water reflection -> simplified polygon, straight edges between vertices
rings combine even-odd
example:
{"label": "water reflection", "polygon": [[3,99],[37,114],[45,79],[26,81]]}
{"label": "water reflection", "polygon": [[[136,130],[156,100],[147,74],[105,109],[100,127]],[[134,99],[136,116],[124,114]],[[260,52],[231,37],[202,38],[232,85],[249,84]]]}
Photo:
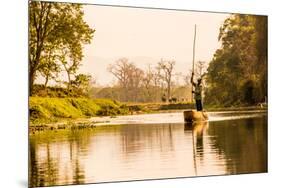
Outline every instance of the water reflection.
{"label": "water reflection", "polygon": [[88,149],[90,142],[90,135],[88,131],[60,131],[56,132],[48,131],[46,133],[40,134],[35,137],[30,137],[29,160],[30,172],[29,181],[31,186],[37,186],[62,185],[66,183],[71,182],[74,184],[81,184],[85,182],[85,174],[84,170],[83,157],[88,155]]}
{"label": "water reflection", "polygon": [[212,144],[211,145],[212,150],[216,150],[220,155],[224,157],[227,162],[226,166],[228,174],[244,173],[263,172],[267,172],[267,117],[259,118],[252,118],[240,120],[233,121],[219,122],[213,122],[208,131],[209,138]]}
{"label": "water reflection", "polygon": [[50,131],[30,136],[29,165],[29,182],[31,186],[40,186],[76,184],[130,180],[196,176],[261,172],[267,172],[267,120],[265,116],[253,118],[191,124],[176,123],[172,124],[155,124],[117,125],[101,127],[91,130],[86,130],[72,131],[74,130]]}
{"label": "water reflection", "polygon": [[191,131],[192,137],[193,159],[195,175],[197,176],[198,174],[197,160],[199,159],[200,162],[203,163],[204,157],[204,135],[207,129],[208,129],[209,123],[207,122],[195,122],[191,123],[185,123],[184,125],[184,129],[187,134],[190,134]]}

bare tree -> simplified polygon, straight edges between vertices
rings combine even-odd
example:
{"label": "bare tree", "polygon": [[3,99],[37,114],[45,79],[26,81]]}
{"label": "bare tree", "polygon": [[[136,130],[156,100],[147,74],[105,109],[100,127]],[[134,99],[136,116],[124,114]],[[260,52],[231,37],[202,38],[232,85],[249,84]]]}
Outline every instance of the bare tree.
{"label": "bare tree", "polygon": [[190,86],[190,81],[191,75],[189,74],[187,74],[183,76],[184,78],[183,77],[184,81],[184,82],[186,86]]}
{"label": "bare tree", "polygon": [[117,78],[119,83],[121,87],[126,88],[128,86],[129,80],[129,75],[128,73],[132,66],[128,59],[126,58],[121,58],[116,61],[115,64],[110,64],[107,69],[111,73]]}
{"label": "bare tree", "polygon": [[150,65],[148,65],[148,67],[144,74],[143,79],[143,85],[146,91],[146,93],[148,100],[151,100],[152,98],[152,94],[153,78],[153,71]]}
{"label": "bare tree", "polygon": [[206,71],[206,62],[202,61],[198,61],[197,63],[196,61],[196,73],[195,73],[197,77],[202,77]]}
{"label": "bare tree", "polygon": [[133,67],[132,72],[131,70],[129,78],[130,82],[130,92],[131,96],[129,96],[132,100],[136,102],[138,99],[139,94],[140,96],[140,92],[143,82],[144,73],[143,70],[140,69],[136,67]]}
{"label": "bare tree", "polygon": [[162,58],[161,60],[158,64],[158,65],[157,69],[159,70],[159,74],[160,78],[164,81],[165,85],[166,85],[167,97],[169,100],[171,97],[171,86],[172,82],[173,70],[175,65],[175,61],[171,60],[172,61],[164,61]]}
{"label": "bare tree", "polygon": [[117,78],[122,90],[122,100],[126,101],[131,100],[136,101],[137,99],[139,89],[141,86],[144,74],[144,73],[141,69],[137,68],[134,64],[129,62],[130,61],[126,58],[122,58],[118,60],[113,64],[109,65],[108,70],[111,73]]}

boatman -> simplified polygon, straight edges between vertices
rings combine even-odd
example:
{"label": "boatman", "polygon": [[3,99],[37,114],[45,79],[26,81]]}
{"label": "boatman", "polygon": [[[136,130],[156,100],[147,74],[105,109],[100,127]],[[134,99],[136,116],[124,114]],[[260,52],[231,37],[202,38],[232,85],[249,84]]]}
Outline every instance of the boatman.
{"label": "boatman", "polygon": [[192,71],[191,82],[195,89],[195,90],[191,92],[194,93],[194,98],[196,102],[196,107],[197,111],[201,111],[203,110],[202,103],[202,78],[200,77],[197,81],[197,82],[196,84],[193,80],[194,74]]}

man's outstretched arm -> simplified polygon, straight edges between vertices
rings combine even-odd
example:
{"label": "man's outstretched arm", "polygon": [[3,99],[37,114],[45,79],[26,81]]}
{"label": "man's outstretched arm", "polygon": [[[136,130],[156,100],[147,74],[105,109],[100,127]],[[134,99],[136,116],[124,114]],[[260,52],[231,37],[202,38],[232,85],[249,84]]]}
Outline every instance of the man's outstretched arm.
{"label": "man's outstretched arm", "polygon": [[192,72],[191,80],[190,81],[193,86],[196,86],[196,83],[193,81],[194,73]]}

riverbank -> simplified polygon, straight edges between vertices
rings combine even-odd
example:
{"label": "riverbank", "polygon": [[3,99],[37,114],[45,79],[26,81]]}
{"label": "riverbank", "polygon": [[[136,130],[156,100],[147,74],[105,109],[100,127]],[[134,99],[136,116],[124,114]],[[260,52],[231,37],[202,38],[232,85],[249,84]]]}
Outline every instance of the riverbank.
{"label": "riverbank", "polygon": [[30,123],[34,125],[38,124],[47,123],[55,123],[62,120],[69,120],[82,118],[86,118],[96,116],[112,116],[128,114],[128,108],[124,105],[116,101],[105,99],[100,99],[78,98],[60,98],[38,97],[30,97],[29,104]]}
{"label": "riverbank", "polygon": [[[91,120],[92,117],[102,117],[107,116],[107,119],[115,118],[117,116],[129,115],[158,113],[171,112],[175,112],[194,108],[194,104],[190,103],[122,103],[108,99],[71,98],[58,98],[36,97],[30,97],[29,105],[30,119],[30,125],[29,127],[31,132],[47,130],[70,129],[94,128],[98,124],[106,124],[107,122],[103,120]],[[233,111],[250,110],[261,109],[256,106],[249,107],[245,107],[215,108],[208,107],[207,111],[211,112],[216,111]]]}
{"label": "riverbank", "polygon": [[31,133],[37,131],[51,130],[64,129],[71,129],[94,128],[96,124],[107,123],[103,121],[91,121],[90,118],[93,117],[102,117],[106,116],[109,118],[115,118],[116,116],[129,115],[144,114],[161,112],[165,111],[168,112],[177,110],[181,110],[191,108],[194,104],[186,103],[174,103],[170,104],[166,103],[122,103],[108,99],[101,99],[79,98],[62,98],[40,97],[30,97],[29,102],[29,111],[30,121],[29,128]]}
{"label": "riverbank", "polygon": [[29,104],[30,122],[32,125],[47,124],[71,120],[83,119],[91,117],[100,116],[109,116],[114,117],[118,115],[130,115],[137,114],[150,113],[171,110],[178,110],[189,109],[193,107],[193,103],[127,103],[120,103],[120,102],[108,99],[101,99],[79,98],[62,98],[40,97],[30,97]]}

